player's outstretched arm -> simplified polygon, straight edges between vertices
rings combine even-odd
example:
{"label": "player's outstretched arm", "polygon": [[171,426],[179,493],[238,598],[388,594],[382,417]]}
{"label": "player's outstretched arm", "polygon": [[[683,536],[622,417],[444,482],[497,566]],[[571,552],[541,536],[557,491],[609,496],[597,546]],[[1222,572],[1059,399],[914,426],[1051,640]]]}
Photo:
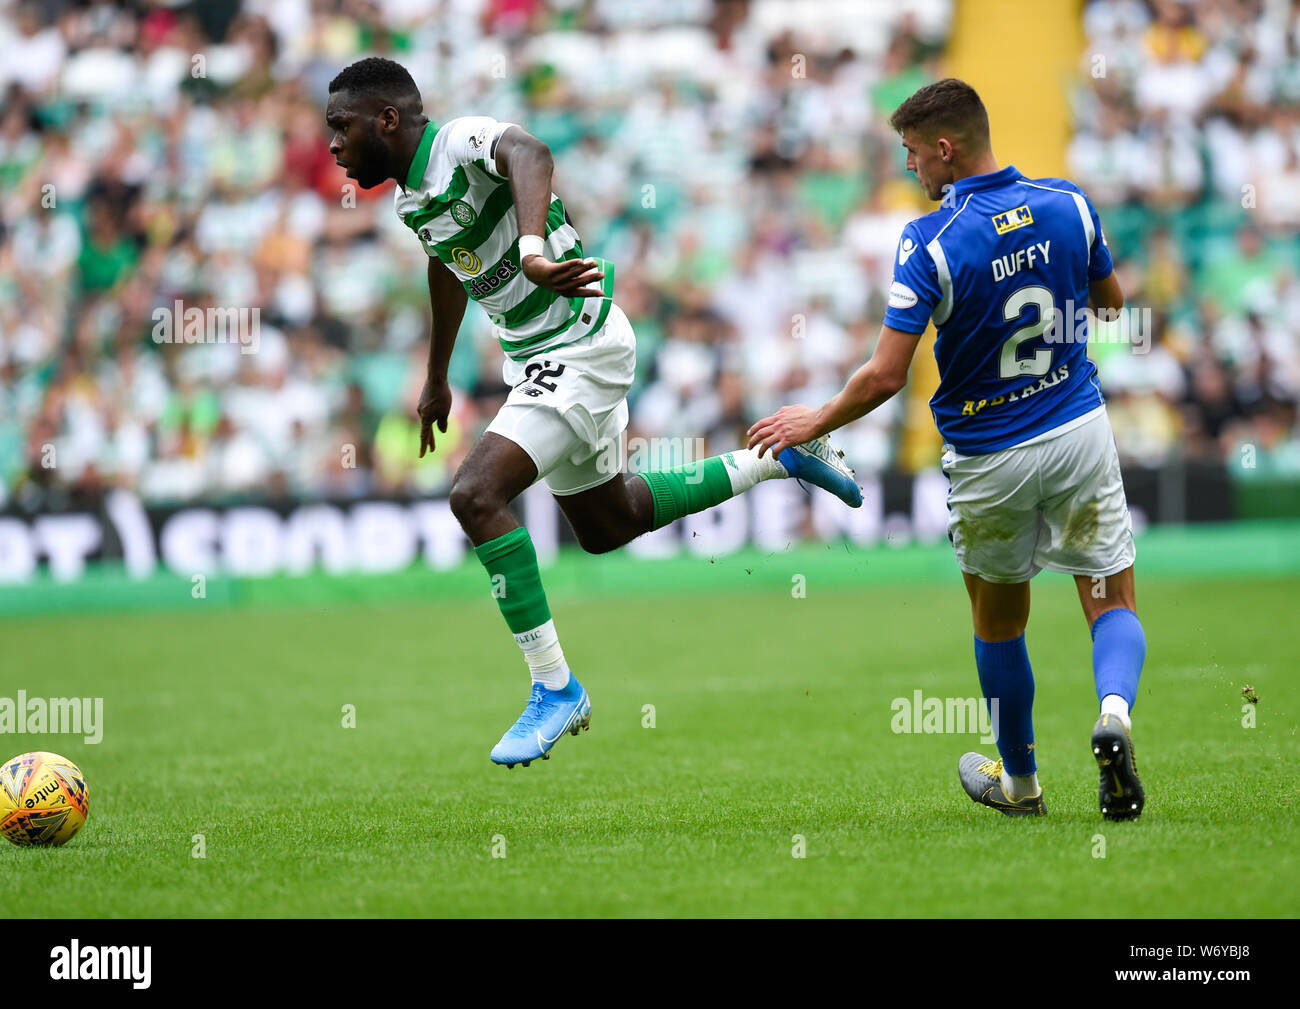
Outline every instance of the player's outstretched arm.
{"label": "player's outstretched arm", "polygon": [[466,307],[468,295],[455,275],[438,260],[430,258],[428,266],[428,284],[432,315],[427,377],[418,407],[421,424],[420,458],[434,448],[433,424],[437,424],[439,431],[446,432],[452,397],[447,375],[450,358]]}
{"label": "player's outstretched arm", "polygon": [[806,442],[837,429],[871,412],[904,387],[920,335],[883,326],[873,356],[854,373],[841,391],[818,409],[802,406],[784,406],[773,415],[757,422],[749,430],[748,448],[757,448],[760,457],[768,448],[776,455],[788,447]]}
{"label": "player's outstretched arm", "polygon": [[[553,160],[548,145],[517,126],[512,126],[499,137],[494,155],[497,171],[509,179],[515,206],[520,236],[545,236],[552,189]],[[592,259],[574,259],[559,263],[551,262],[544,255],[524,254],[520,264],[524,274],[532,283],[570,298],[603,297],[598,283],[604,278]]]}

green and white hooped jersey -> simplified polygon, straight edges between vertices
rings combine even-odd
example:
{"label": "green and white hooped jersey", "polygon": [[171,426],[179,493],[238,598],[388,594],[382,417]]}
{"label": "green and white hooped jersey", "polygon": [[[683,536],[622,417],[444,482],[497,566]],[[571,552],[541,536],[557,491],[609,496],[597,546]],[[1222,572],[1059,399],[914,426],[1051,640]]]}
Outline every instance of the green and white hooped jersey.
{"label": "green and white hooped jersey", "polygon": [[[462,283],[469,297],[480,304],[497,327],[500,344],[508,356],[520,360],[588,336],[604,325],[611,303],[613,269],[605,268],[604,298],[567,298],[534,285],[520,270],[517,220],[509,181],[497,173],[494,156],[498,139],[512,125],[486,117],[460,117],[438,127],[428,123],[404,183],[396,188],[395,209],[401,220],[419,236],[427,253],[445,263]],[[559,199],[553,192],[546,222],[545,255],[555,262],[583,256],[582,244]]]}

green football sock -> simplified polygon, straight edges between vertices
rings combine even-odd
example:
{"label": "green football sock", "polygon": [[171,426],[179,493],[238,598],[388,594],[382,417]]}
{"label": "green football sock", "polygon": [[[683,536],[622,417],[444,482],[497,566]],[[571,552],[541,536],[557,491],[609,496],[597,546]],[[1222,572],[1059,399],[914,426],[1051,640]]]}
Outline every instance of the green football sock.
{"label": "green football sock", "polygon": [[762,480],[785,475],[785,471],[769,453],[760,460],[752,450],[742,449],[669,470],[637,474],[649,487],[653,505],[653,529],[658,529],[684,516],[710,508],[750,488]]}
{"label": "green football sock", "polygon": [[552,619],[542,585],[535,549],[526,529],[521,526],[475,547],[475,553],[491,577],[492,593],[511,631],[517,635],[538,628]]}

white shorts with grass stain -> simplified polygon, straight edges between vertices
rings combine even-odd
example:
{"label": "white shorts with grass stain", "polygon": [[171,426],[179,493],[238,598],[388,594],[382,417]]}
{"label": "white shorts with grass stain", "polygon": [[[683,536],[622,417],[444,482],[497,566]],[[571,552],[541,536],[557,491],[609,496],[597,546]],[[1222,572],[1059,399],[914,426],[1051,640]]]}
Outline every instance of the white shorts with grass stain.
{"label": "white shorts with grass stain", "polygon": [[983,455],[963,456],[945,444],[942,467],[950,482],[948,531],[961,569],[991,582],[1012,583],[1027,581],[1043,569],[1085,576],[1109,576],[1132,566],[1135,556],[1131,522],[1112,430],[1104,406],[1020,445]]}

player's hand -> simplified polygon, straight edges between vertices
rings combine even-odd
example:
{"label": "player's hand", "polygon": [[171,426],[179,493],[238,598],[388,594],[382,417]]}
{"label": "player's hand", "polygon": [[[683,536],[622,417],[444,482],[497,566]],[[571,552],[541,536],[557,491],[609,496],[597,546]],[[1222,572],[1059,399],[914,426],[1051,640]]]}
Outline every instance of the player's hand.
{"label": "player's hand", "polygon": [[817,409],[796,405],[783,407],[774,414],[755,423],[748,431],[749,438],[748,446],[751,450],[757,447],[757,454],[761,457],[767,449],[775,456],[786,448],[812,440],[820,435]]}
{"label": "player's hand", "polygon": [[417,408],[421,423],[420,459],[425,456],[426,450],[432,452],[434,448],[433,425],[436,423],[440,432],[445,433],[452,400],[452,391],[446,379],[429,378],[425,383]]}
{"label": "player's hand", "polygon": [[598,270],[594,259],[574,259],[561,262],[553,262],[540,255],[531,255],[524,257],[521,266],[525,277],[538,286],[558,293],[567,298],[603,297],[604,293],[599,286],[599,282],[604,279],[604,273]]}

